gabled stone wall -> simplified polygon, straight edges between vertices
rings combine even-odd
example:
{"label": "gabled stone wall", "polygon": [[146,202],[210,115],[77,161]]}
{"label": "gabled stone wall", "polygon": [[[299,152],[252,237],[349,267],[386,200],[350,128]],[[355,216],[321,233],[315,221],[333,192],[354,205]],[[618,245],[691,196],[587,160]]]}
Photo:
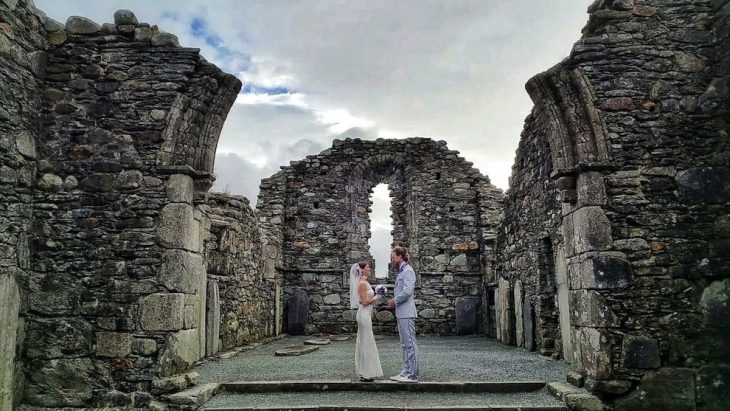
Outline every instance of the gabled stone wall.
{"label": "gabled stone wall", "polygon": [[[501,214],[501,192],[467,162],[446,147],[445,143],[423,138],[411,138],[404,140],[363,141],[358,139],[335,140],[331,149],[292,164],[270,178],[262,181],[258,207],[262,223],[271,227],[272,244],[281,244],[280,251],[271,254],[270,260],[283,275],[285,295],[289,296],[296,289],[304,289],[310,296],[310,331],[342,332],[356,328],[353,311],[349,310],[348,279],[350,264],[363,259],[372,260],[367,243],[370,235],[370,196],[374,185],[388,182],[391,193],[394,243],[408,246],[417,277],[418,326],[420,331],[447,334],[455,332],[454,305],[457,297],[472,297],[481,301],[484,275],[491,265],[497,225]],[[393,330],[394,319],[390,312],[384,310],[375,315],[377,329]],[[480,312],[478,322],[483,323],[484,317]]]}
{"label": "gabled stone wall", "polygon": [[[535,103],[517,157],[527,159],[533,141],[549,145],[551,180],[537,172],[547,155],[516,164],[504,222],[505,233],[521,232],[532,239],[531,252],[540,255],[539,239],[550,238],[557,286],[562,271],[569,288],[568,315],[558,309],[563,331],[569,321],[570,338],[561,342],[576,373],[570,377],[620,410],[657,409],[721,409],[728,403],[727,391],[721,388],[730,380],[727,345],[729,333],[723,313],[727,313],[728,287],[727,219],[730,212],[730,151],[728,135],[728,1],[596,1],[589,9],[589,22],[567,60],[528,81],[527,89]],[[524,260],[508,234],[500,245],[503,277],[509,278],[513,287],[520,278],[539,291],[540,259]],[[561,209],[559,229],[551,215],[524,218],[522,211],[508,205],[521,203],[526,185],[543,183],[548,191],[558,190]],[[547,197],[531,208],[555,210],[555,197]]]}

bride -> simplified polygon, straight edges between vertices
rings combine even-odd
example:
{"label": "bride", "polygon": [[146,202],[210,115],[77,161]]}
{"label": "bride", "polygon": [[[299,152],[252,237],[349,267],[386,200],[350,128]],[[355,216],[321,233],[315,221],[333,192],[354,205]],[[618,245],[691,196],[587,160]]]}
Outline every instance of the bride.
{"label": "bride", "polygon": [[351,309],[358,308],[356,317],[358,326],[355,357],[355,370],[361,381],[371,381],[375,378],[384,376],[381,365],[372,327],[372,304],[383,296],[375,294],[368,280],[371,272],[371,268],[368,262],[363,261],[355,264],[351,267],[350,288]]}

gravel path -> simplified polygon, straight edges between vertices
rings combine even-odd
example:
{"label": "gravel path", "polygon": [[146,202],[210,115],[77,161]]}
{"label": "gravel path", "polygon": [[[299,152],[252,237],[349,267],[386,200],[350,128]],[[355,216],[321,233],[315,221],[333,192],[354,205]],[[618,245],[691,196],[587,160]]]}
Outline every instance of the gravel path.
{"label": "gravel path", "polygon": [[[563,381],[568,371],[568,365],[561,361],[553,361],[518,348],[504,346],[500,343],[479,336],[453,337],[419,336],[417,341],[419,346],[420,373],[419,378],[424,381]],[[290,336],[239,354],[231,358],[206,362],[195,368],[200,375],[199,383],[267,380],[355,380],[354,363],[355,340],[333,342],[329,345],[321,346],[318,351],[300,356],[288,357],[275,356],[274,352],[278,349],[302,343],[307,337],[296,337]],[[402,362],[400,346],[397,337],[386,337],[377,343],[385,377],[399,373]]]}

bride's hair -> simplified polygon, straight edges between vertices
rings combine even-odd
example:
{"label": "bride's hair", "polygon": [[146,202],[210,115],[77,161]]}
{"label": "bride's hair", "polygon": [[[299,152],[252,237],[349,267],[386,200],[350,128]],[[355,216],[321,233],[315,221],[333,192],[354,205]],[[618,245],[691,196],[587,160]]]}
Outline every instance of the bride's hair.
{"label": "bride's hair", "polygon": [[361,270],[365,268],[369,263],[369,261],[366,261],[364,260],[357,263],[359,267]]}

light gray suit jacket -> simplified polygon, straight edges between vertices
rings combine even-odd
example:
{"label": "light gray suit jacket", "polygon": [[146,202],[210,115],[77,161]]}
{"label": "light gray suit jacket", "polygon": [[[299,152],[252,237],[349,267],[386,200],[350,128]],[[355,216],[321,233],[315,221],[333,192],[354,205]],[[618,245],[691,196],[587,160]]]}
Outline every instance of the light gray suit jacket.
{"label": "light gray suit jacket", "polygon": [[409,264],[405,264],[402,271],[397,274],[394,291],[394,301],[396,305],[396,309],[395,310],[397,318],[417,318],[417,313],[414,298],[414,293],[416,278],[414,270]]}

